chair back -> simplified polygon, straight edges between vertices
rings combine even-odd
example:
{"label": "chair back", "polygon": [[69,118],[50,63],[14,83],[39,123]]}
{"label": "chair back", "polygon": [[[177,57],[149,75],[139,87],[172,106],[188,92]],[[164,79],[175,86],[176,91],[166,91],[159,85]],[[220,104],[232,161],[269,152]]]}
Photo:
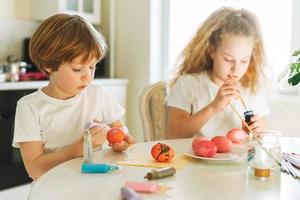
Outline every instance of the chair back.
{"label": "chair back", "polygon": [[167,96],[166,87],[166,83],[163,81],[161,81],[156,83],[145,88],[142,93],[140,99],[140,111],[144,132],[144,140],[147,141],[161,140],[166,138],[166,123],[167,118],[166,109],[166,94]]}

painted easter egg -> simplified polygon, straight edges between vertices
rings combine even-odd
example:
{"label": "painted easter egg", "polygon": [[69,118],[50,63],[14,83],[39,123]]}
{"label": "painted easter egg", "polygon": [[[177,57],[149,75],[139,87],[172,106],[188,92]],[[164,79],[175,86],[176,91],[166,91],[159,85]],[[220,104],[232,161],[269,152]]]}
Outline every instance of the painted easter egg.
{"label": "painted easter egg", "polygon": [[217,147],[217,152],[220,153],[225,153],[231,150],[233,144],[232,144],[231,140],[224,136],[216,136],[210,140],[215,143]]}
{"label": "painted easter egg", "polygon": [[107,133],[106,137],[109,143],[115,143],[120,142],[124,140],[125,136],[124,132],[121,129],[114,127],[110,129]]}
{"label": "painted easter egg", "polygon": [[198,145],[200,141],[206,140],[210,140],[208,138],[201,136],[197,136],[199,137],[195,137],[192,142],[192,149],[195,150],[193,149],[197,148]]}
{"label": "painted easter egg", "polygon": [[167,162],[172,160],[175,154],[175,153],[172,147],[166,144],[160,143],[158,143],[154,145],[151,150],[151,154],[154,159],[159,162]]}
{"label": "painted easter egg", "polygon": [[217,151],[217,147],[215,143],[211,141],[207,140],[201,140],[197,139],[199,140],[195,140],[195,142],[193,142],[192,148],[194,152],[197,156],[206,157],[211,157],[215,155]]}
{"label": "painted easter egg", "polygon": [[237,128],[234,128],[232,129],[228,132],[226,136],[234,143],[240,143],[244,141],[247,137],[247,135],[245,131],[241,129]]}

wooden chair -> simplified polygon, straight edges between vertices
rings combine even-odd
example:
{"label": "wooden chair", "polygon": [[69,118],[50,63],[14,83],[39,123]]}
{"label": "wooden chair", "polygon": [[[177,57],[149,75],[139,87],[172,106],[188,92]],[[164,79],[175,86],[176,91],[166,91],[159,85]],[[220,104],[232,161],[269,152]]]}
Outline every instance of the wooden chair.
{"label": "wooden chair", "polygon": [[156,83],[145,88],[142,93],[140,99],[140,111],[144,132],[144,141],[151,141],[165,139],[166,137],[166,122],[167,118],[166,111],[166,83],[163,81],[161,81]]}

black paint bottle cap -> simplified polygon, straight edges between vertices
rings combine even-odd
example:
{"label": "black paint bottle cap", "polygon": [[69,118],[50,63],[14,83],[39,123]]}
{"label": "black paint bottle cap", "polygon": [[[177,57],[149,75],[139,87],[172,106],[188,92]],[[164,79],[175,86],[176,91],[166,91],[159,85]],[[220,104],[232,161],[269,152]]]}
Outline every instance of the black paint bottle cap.
{"label": "black paint bottle cap", "polygon": [[254,115],[252,110],[249,110],[245,112],[244,113],[245,120],[247,124],[251,123],[251,117]]}

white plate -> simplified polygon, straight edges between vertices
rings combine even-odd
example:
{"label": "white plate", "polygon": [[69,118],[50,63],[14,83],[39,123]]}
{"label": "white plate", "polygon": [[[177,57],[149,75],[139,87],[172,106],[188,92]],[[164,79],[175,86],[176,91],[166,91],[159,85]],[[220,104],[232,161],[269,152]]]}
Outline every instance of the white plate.
{"label": "white plate", "polygon": [[239,158],[240,156],[240,154],[232,152],[222,153],[217,153],[212,157],[203,157],[195,155],[192,149],[191,149],[187,152],[183,154],[186,155],[186,156],[198,159],[208,160],[219,161],[226,161],[235,160]]}

